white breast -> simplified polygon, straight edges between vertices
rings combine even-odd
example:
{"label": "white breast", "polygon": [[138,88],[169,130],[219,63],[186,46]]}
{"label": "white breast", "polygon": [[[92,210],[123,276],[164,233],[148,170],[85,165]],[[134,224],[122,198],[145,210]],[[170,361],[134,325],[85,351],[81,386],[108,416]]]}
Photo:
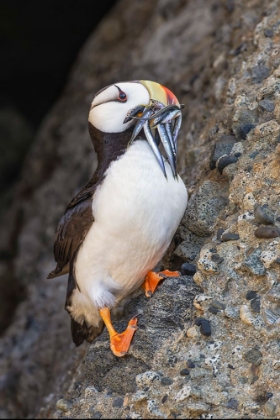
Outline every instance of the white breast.
{"label": "white breast", "polygon": [[174,180],[169,165],[166,164],[168,179],[165,178],[148,143],[141,140],[135,142],[122,157],[112,163],[106,173],[106,177],[95,193],[93,203],[93,214],[95,220],[84,241],[79,251],[75,266],[76,278],[81,291],[96,307],[113,306],[116,301],[140,286],[146,273],[156,265],[166,251],[184,213],[187,203],[187,192],[181,178]]}

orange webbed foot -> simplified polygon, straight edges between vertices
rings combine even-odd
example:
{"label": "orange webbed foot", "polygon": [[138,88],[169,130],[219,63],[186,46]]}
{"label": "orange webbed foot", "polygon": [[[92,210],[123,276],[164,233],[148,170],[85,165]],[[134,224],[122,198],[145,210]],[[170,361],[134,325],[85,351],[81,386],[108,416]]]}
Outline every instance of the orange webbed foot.
{"label": "orange webbed foot", "polygon": [[110,337],[110,347],[113,353],[118,357],[122,357],[126,355],[130,346],[131,342],[132,339],[134,334],[137,329],[137,318],[135,317],[130,320],[127,327],[125,331],[121,333],[117,333],[114,335]]}
{"label": "orange webbed foot", "polygon": [[132,318],[129,322],[127,327],[125,331],[121,333],[117,333],[113,326],[111,322],[110,310],[106,307],[99,310],[100,315],[106,326],[108,330],[110,338],[110,347],[113,353],[118,357],[122,357],[126,355],[130,346],[132,338],[134,334],[137,329],[137,317]]}
{"label": "orange webbed foot", "polygon": [[177,277],[181,275],[182,274],[178,271],[173,271],[165,270],[158,273],[156,273],[152,271],[150,271],[146,274],[144,282],[142,286],[143,289],[145,293],[146,297],[151,297],[158,285],[158,283],[167,277]]}

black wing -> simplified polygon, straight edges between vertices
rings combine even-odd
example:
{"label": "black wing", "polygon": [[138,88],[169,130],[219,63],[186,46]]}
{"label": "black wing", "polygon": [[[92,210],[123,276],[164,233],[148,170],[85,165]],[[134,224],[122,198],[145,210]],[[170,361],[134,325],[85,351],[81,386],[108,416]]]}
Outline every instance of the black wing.
{"label": "black wing", "polygon": [[67,207],[65,212],[58,225],[56,239],[54,245],[54,255],[57,265],[55,269],[49,273],[47,278],[50,279],[69,272],[69,265],[76,252],[83,241],[91,226],[94,221],[94,218],[92,212],[92,200],[95,187],[91,181],[70,203]]}

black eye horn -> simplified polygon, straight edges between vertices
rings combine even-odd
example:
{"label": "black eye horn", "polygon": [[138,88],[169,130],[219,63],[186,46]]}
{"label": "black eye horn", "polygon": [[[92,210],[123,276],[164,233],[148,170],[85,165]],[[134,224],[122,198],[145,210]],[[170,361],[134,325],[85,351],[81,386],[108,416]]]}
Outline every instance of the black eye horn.
{"label": "black eye horn", "polygon": [[125,102],[127,99],[127,97],[125,93],[116,85],[114,85],[118,90],[119,91],[119,95],[118,100],[122,102]]}

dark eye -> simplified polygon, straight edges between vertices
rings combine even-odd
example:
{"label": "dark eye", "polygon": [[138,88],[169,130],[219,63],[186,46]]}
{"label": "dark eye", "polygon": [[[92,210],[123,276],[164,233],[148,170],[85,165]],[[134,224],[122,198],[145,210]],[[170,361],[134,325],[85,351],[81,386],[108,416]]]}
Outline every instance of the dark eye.
{"label": "dark eye", "polygon": [[127,100],[127,98],[125,93],[121,91],[119,94],[119,100],[123,102]]}

